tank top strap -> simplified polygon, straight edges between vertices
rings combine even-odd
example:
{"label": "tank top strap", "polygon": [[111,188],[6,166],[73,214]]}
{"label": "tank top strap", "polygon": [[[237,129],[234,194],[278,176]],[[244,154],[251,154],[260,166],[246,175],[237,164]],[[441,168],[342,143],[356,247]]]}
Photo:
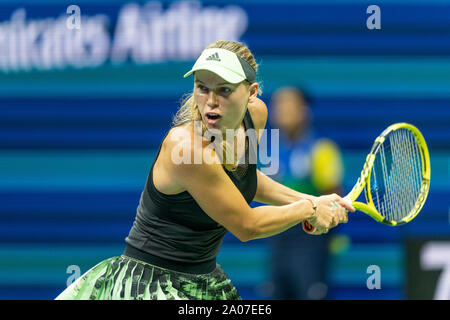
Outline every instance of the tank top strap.
{"label": "tank top strap", "polygon": [[249,143],[248,147],[248,151],[249,163],[252,164],[256,164],[257,158],[257,149],[258,145],[257,134],[258,134],[255,129],[254,124],[249,111],[248,106],[244,118],[244,124]]}

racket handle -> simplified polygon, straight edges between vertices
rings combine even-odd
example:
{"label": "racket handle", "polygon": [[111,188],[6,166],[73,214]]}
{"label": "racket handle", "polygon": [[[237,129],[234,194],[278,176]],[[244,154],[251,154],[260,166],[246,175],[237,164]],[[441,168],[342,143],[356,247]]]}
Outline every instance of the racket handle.
{"label": "racket handle", "polygon": [[[315,234],[314,231],[315,231],[315,227],[308,222],[309,221],[304,220],[303,222],[302,220],[302,227],[304,231],[305,232],[309,234]],[[348,195],[343,198],[344,202],[345,200],[351,207],[352,205],[352,201],[349,196],[350,195]]]}
{"label": "racket handle", "polygon": [[351,206],[353,206],[352,204],[352,200],[350,199],[349,194],[343,198],[341,198]]}

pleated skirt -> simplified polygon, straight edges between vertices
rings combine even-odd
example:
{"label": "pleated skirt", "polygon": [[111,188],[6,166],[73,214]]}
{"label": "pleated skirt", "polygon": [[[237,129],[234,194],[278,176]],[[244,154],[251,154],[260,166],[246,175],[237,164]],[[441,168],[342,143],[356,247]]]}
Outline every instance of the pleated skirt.
{"label": "pleated skirt", "polygon": [[180,300],[242,300],[229,278],[217,263],[215,270],[206,274],[191,274],[165,269],[122,255],[107,259],[99,263],[84,274],[57,296],[55,300],[169,300],[173,299]]}

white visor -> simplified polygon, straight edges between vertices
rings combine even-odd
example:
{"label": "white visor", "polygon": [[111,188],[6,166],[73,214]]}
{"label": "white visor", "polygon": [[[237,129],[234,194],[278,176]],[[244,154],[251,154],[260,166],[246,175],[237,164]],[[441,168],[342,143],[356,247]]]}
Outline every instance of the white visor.
{"label": "white visor", "polygon": [[216,74],[229,83],[238,83],[247,80],[250,82],[255,82],[256,74],[253,68],[244,60],[236,55],[235,53],[225,49],[217,48],[211,48],[203,51],[202,53],[195,63],[191,70],[184,75],[185,78],[192,74],[198,70],[207,70]]}

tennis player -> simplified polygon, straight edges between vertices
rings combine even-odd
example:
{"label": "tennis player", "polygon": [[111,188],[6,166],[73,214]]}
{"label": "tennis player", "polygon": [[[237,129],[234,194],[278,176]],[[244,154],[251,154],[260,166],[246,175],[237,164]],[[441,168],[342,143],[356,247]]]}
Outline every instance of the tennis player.
{"label": "tennis player", "polygon": [[[255,161],[249,161],[254,155],[262,130],[265,126],[268,112],[265,104],[257,97],[260,91],[256,76],[258,67],[250,50],[244,44],[228,41],[216,41],[205,49],[185,77],[194,75],[194,92],[185,100],[174,118],[174,125],[165,136],[150,171],[142,194],[133,226],[126,240],[126,249],[122,255],[104,260],[88,271],[61,293],[57,299],[241,299],[235,287],[215,260],[227,230],[243,241],[272,236],[297,225],[306,219],[316,227],[318,234],[326,232],[340,223],[347,222],[347,211],[355,210],[336,194],[317,197],[297,192],[276,182],[257,170]],[[253,209],[249,205],[252,200],[267,204]],[[226,135],[230,130],[235,133],[231,145]],[[300,226],[297,232],[303,232]]]}

